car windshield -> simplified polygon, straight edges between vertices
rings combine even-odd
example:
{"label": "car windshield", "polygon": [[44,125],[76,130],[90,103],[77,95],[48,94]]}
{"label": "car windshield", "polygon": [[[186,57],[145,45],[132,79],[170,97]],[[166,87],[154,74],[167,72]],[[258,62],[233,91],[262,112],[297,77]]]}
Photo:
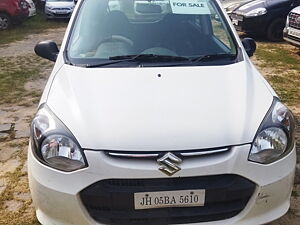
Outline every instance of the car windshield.
{"label": "car windshield", "polygon": [[233,36],[229,30],[228,24],[215,0],[84,0],[82,4],[74,24],[67,49],[67,58],[70,63],[78,65],[103,66],[121,64],[125,62],[128,64],[136,63],[136,61],[144,61],[150,63],[182,62],[193,64],[205,61],[233,61],[237,54],[237,48]]}

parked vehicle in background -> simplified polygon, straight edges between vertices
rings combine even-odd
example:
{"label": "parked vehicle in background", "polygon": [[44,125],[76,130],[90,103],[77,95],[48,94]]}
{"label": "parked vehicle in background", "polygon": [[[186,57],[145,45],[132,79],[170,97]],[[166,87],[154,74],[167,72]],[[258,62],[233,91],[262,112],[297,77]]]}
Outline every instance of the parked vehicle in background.
{"label": "parked vehicle in background", "polygon": [[4,30],[10,28],[13,23],[19,23],[23,21],[24,19],[28,17],[29,12],[28,5],[25,0],[1,0],[0,3],[0,30]]}
{"label": "parked vehicle in background", "polygon": [[300,5],[300,0],[253,0],[255,1],[243,2],[232,11],[228,13],[237,31],[241,31],[247,33],[257,35],[262,35],[271,41],[281,41],[283,37],[282,31],[283,31],[285,25],[286,17],[292,8]]}
{"label": "parked vehicle in background", "polygon": [[48,19],[53,18],[70,18],[72,13],[75,6],[75,4],[74,0],[46,0],[45,7],[45,12],[46,16]]}
{"label": "parked vehicle in background", "polygon": [[286,25],[283,32],[284,40],[295,46],[300,47],[300,6],[295,8],[289,13],[288,17],[287,15]]}
{"label": "parked vehicle in background", "polygon": [[36,7],[33,1],[34,0],[26,0],[27,4],[28,2],[29,15],[27,16],[31,17],[35,15],[36,15]]}

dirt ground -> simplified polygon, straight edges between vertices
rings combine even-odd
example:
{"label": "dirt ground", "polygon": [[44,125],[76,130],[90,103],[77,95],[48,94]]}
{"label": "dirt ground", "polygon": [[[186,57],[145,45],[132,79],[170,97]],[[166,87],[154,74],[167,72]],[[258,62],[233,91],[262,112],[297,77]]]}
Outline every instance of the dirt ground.
{"label": "dirt ground", "polygon": [[[36,43],[43,40],[53,40],[60,44],[64,34],[64,28],[57,29],[53,29],[41,34],[32,34],[22,41],[18,41],[4,46],[0,46],[0,59],[8,58],[11,60],[19,60],[20,57],[31,58],[31,66],[39,68],[38,77],[25,83],[24,91],[29,94],[23,96],[19,102],[12,102],[4,103],[0,101],[0,225],[39,224],[35,216],[33,206],[28,187],[26,158],[29,132],[29,124],[36,110],[39,98],[47,79],[53,65],[51,62],[39,59],[34,54],[33,49]],[[287,214],[281,218],[268,225],[300,225],[300,165],[298,160],[295,185],[291,200],[291,207]],[[273,73],[273,67],[267,67],[259,60],[254,56],[252,60],[266,77]],[[300,102],[297,104],[289,105],[299,120],[300,117]],[[281,44],[281,47],[290,49],[294,52],[293,48],[286,44]],[[300,145],[300,132],[298,126],[297,136],[298,142]],[[299,157],[300,151],[300,147],[298,144],[297,151]],[[0,71],[6,69],[0,66]]]}

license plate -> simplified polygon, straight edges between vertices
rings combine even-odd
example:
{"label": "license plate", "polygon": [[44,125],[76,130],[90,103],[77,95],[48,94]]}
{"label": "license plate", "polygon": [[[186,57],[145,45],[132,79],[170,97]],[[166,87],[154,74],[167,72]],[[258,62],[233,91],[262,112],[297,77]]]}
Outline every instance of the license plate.
{"label": "license plate", "polygon": [[56,11],[56,14],[67,14],[67,11]]}
{"label": "license plate", "polygon": [[147,209],[156,208],[181,207],[197,207],[204,206],[205,200],[205,189],[198,189],[196,190],[185,190],[173,191],[151,192],[144,192],[134,193],[134,202],[135,210]]}
{"label": "license plate", "polygon": [[288,33],[288,35],[294,36],[298,38],[300,38],[300,30],[295,29],[293,28],[289,28]]}
{"label": "license plate", "polygon": [[238,26],[239,21],[236,19],[232,19],[232,24]]}
{"label": "license plate", "polygon": [[243,16],[235,14],[231,14],[229,15],[231,19],[234,19],[238,21],[243,21]]}

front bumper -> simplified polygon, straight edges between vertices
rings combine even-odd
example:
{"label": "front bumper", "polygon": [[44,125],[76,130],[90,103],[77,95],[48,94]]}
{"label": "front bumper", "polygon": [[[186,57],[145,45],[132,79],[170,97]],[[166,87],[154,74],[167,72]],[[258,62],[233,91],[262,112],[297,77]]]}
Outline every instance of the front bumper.
{"label": "front bumper", "polygon": [[[155,161],[150,161],[114,158],[106,155],[101,151],[84,151],[89,163],[89,167],[75,172],[68,173],[55,170],[47,167],[35,159],[29,146],[28,157],[29,183],[38,219],[43,225],[52,224],[57,224],[61,225],[72,224],[99,224],[89,215],[80,198],[80,192],[96,182],[107,179],[114,179],[167,178],[157,168],[157,163]],[[198,223],[192,224],[210,225],[227,224],[246,225],[261,224],[269,222],[283,215],[289,209],[291,190],[292,190],[296,160],[295,147],[291,153],[282,159],[274,163],[267,165],[262,165],[247,161],[250,145],[244,145],[231,148],[230,152],[214,155],[187,159],[181,164],[183,169],[171,177],[173,178],[184,177],[193,177],[210,176],[224,174],[238,175],[251,181],[256,184],[255,190],[245,208],[238,214],[231,218],[217,221]]]}
{"label": "front bumper", "polygon": [[72,12],[73,11],[69,10],[63,13],[59,13],[55,11],[50,10],[46,8],[45,11],[46,17],[49,19],[59,18],[64,19],[69,19],[71,17],[72,13]]}
{"label": "front bumper", "polygon": [[285,27],[283,31],[283,36],[284,40],[295,46],[300,48],[300,38],[298,38],[294,36],[288,35],[288,29],[290,28]]}
{"label": "front bumper", "polygon": [[[229,16],[231,19],[236,30],[241,32],[250,33],[261,35],[262,35],[266,34],[266,30],[268,25],[268,20],[267,15],[252,17],[247,18],[241,15],[233,13],[229,14]],[[259,23],[259,27],[258,25]]]}
{"label": "front bumper", "polygon": [[32,8],[29,10],[29,14],[28,17],[32,17],[36,15],[36,8]]}

